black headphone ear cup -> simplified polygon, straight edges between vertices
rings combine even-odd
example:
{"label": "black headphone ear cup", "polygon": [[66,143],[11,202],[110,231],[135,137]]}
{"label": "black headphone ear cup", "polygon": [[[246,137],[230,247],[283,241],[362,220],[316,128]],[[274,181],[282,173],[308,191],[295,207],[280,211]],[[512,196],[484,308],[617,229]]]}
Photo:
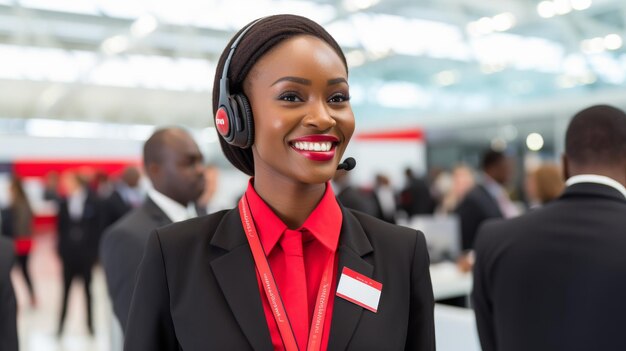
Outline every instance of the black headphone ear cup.
{"label": "black headphone ear cup", "polygon": [[248,100],[246,96],[242,94],[237,94],[233,96],[236,102],[237,102],[239,115],[240,116],[243,129],[241,132],[241,140],[240,147],[245,149],[250,147],[254,141],[254,122],[251,108]]}

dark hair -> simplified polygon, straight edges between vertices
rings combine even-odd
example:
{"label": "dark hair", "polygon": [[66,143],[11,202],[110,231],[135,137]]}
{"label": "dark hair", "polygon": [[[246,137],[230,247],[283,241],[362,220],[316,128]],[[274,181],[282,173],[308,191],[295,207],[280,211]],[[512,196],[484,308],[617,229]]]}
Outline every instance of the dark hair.
{"label": "dark hair", "polygon": [[21,203],[31,211],[32,211],[30,204],[25,192],[23,185],[22,179],[14,174],[10,181],[10,185],[14,195],[12,207],[16,207],[18,203]]}
{"label": "dark hair", "polygon": [[[300,16],[283,14],[263,18],[250,29],[241,40],[236,48],[229,67],[228,76],[230,84],[229,89],[231,94],[243,94],[243,84],[250,71],[257,61],[280,42],[298,35],[309,35],[319,38],[331,46],[342,60],[347,70],[347,63],[344,55],[339,45],[324,28],[310,19]],[[218,132],[218,138],[225,157],[238,169],[249,175],[254,175],[254,163],[251,148],[244,149],[228,144]],[[221,55],[216,70],[213,88],[213,115],[217,112],[219,101],[219,84],[226,58],[234,41],[247,26],[239,31],[230,41]]]}
{"label": "dark hair", "polygon": [[570,161],[579,165],[610,165],[620,161],[626,160],[626,114],[621,110],[611,106],[605,105],[596,105],[583,110],[576,114],[571,120],[566,133],[565,152]]}
{"label": "dark hair", "polygon": [[485,170],[490,168],[495,165],[499,164],[501,162],[505,159],[505,157],[504,153],[489,149],[491,150],[488,150],[483,154],[481,162],[481,166],[482,170]]}

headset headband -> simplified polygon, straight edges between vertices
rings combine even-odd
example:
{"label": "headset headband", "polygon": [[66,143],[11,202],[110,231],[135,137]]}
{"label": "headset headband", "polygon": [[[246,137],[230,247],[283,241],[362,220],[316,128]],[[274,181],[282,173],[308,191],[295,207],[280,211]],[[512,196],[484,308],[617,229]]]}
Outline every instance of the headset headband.
{"label": "headset headband", "polygon": [[[221,78],[222,80],[227,79],[227,75],[230,63],[233,56],[236,48],[247,32],[257,23],[267,17],[262,17],[249,24],[239,35],[233,43],[230,48],[230,50],[224,65],[222,76]],[[226,89],[228,89],[228,86],[226,86]]]}

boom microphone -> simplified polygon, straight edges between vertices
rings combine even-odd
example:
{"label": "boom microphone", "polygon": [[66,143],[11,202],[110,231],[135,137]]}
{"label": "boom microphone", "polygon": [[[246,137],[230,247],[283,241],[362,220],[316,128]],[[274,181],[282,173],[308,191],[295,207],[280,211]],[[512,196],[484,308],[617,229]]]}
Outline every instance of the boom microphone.
{"label": "boom microphone", "polygon": [[349,171],[355,168],[356,164],[356,160],[354,158],[350,157],[347,157],[342,163],[338,164],[337,170],[344,170]]}

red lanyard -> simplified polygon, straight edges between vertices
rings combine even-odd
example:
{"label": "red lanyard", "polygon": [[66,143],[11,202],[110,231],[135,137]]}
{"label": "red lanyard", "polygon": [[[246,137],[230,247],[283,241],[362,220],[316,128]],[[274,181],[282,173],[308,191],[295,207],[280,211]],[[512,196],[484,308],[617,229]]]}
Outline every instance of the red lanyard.
{"label": "red lanyard", "polygon": [[[293,351],[298,350],[298,346],[275,281],[270,268],[252,218],[249,211],[248,202],[244,194],[239,203],[239,209],[243,227],[250,246],[257,270],[260,276],[265,293],[279,330],[284,346],[287,351]],[[331,252],[327,261],[327,264],[323,274],[317,296],[313,318],[310,330],[307,351],[318,351],[322,349],[322,334],[325,320],[331,285],[334,263],[334,254]]]}

